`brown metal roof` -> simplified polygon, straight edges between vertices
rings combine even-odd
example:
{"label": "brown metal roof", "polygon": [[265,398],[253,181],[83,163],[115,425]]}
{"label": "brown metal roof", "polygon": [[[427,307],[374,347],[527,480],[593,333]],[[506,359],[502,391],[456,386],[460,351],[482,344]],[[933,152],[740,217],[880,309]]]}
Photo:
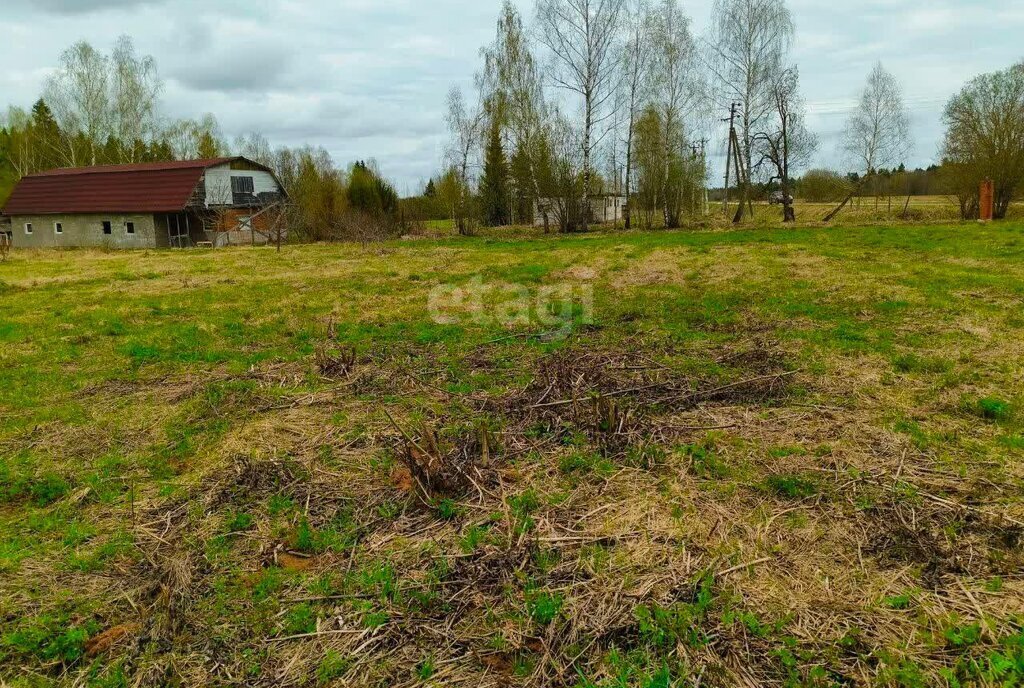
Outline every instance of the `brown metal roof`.
{"label": "brown metal roof", "polygon": [[186,207],[206,169],[234,161],[241,158],[218,158],[216,159],[58,169],[26,176],[16,186],[0,213],[10,215],[81,213],[180,212]]}

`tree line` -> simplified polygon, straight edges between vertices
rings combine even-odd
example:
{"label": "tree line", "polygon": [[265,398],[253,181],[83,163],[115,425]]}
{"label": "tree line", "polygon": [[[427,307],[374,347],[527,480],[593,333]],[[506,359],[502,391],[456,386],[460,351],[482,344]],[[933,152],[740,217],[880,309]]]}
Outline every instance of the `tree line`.
{"label": "tree line", "polygon": [[41,97],[27,110],[12,105],[0,117],[0,205],[22,176],[56,168],[214,158],[233,155],[245,156],[273,170],[289,196],[287,220],[292,237],[303,239],[363,238],[393,234],[402,230],[398,194],[373,162],[358,161],[345,169],[339,168],[323,148],[307,146],[297,148],[273,147],[260,133],[251,133],[227,142],[213,113],[194,119],[171,120],[163,116],[159,101],[164,86],[153,57],[138,55],[129,36],[119,37],[108,55],[82,40],[61,53],[56,71],[46,80]]}
{"label": "tree line", "polygon": [[420,209],[453,219],[460,232],[469,234],[475,224],[533,223],[535,213],[563,233],[587,228],[590,194],[626,195],[625,225],[678,227],[686,219],[707,212],[707,144],[725,115],[730,123],[728,171],[736,223],[752,208],[753,195],[775,191],[785,223],[796,219],[792,198],[799,193],[839,203],[831,218],[855,197],[893,198],[935,192],[957,197],[964,218],[976,216],[980,180],[995,179],[998,217],[1002,217],[1021,184],[1024,155],[1024,64],[973,80],[948,104],[944,116],[948,132],[940,150],[943,164],[933,169],[909,171],[904,167],[912,147],[911,120],[900,83],[880,62],[871,70],[843,131],[840,153],[855,171],[849,175],[809,168],[820,142],[808,128],[799,72],[790,55],[796,28],[785,0],[715,0],[708,34],[694,37],[690,21],[677,0],[537,0],[529,21],[507,0],[498,17],[494,41],[481,49],[481,64],[470,95],[455,87],[448,96],[447,121],[450,137],[443,168],[429,181]]}
{"label": "tree line", "polygon": [[394,189],[371,161],[340,168],[321,147],[274,148],[257,132],[226,141],[214,114],[179,120],[166,119],[159,104],[163,87],[154,58],[137,54],[130,38],[121,36],[107,55],[82,40],[66,50],[31,108],[10,107],[0,118],[0,201],[22,176],[50,168],[244,155],[273,168],[289,193],[292,236],[317,239],[403,232],[408,218],[450,218],[462,234],[477,226],[535,222],[565,233],[585,229],[592,220],[589,196],[607,194],[627,197],[625,225],[677,227],[710,211],[706,151],[724,116],[729,114],[729,189],[709,193],[715,201],[728,193],[740,222],[753,199],[774,192],[787,222],[795,219],[793,196],[843,205],[866,194],[876,199],[939,193],[955,198],[965,219],[979,216],[979,181],[991,178],[996,189],[996,217],[1003,217],[1024,181],[1024,63],[973,79],[950,100],[944,112],[946,134],[940,148],[941,165],[923,171],[904,168],[911,147],[910,118],[899,82],[880,63],[872,69],[842,135],[841,150],[853,173],[808,169],[819,142],[808,129],[798,70],[790,57],[796,26],[784,0],[716,0],[708,34],[695,36],[678,0],[537,0],[529,22],[509,0],[501,8],[493,41],[481,49],[481,64],[469,95],[454,87],[448,95],[446,123],[450,134],[444,165],[418,197],[399,201]]}
{"label": "tree line", "polygon": [[[611,194],[628,198],[623,219],[626,225],[678,227],[687,219],[707,212],[707,146],[723,107],[733,112],[735,182],[743,209],[757,180],[777,181],[788,199],[788,185],[817,148],[817,140],[806,128],[797,67],[789,59],[795,28],[784,0],[716,0],[712,34],[697,38],[679,0],[537,0],[530,26],[509,0],[502,7],[493,42],[481,50],[482,64],[469,99],[457,88],[450,93],[447,120],[451,136],[444,169],[431,181],[430,189],[461,231],[468,232],[476,220],[492,225],[534,220],[535,213],[563,233],[586,229],[590,221],[590,194]],[[784,220],[795,219],[792,204],[785,202]]]}

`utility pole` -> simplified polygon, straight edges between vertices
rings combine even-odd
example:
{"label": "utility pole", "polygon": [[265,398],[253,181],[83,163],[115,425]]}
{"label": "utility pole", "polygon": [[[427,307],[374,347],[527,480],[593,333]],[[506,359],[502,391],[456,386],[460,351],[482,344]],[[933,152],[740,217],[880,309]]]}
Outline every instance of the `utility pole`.
{"label": "utility pole", "polygon": [[[742,162],[742,148],[734,127],[731,133],[736,179],[737,185],[743,187],[749,183],[749,177]],[[733,224],[738,224],[742,221],[744,212],[744,202],[741,196],[736,213],[733,219]],[[753,218],[753,212],[752,201],[749,201],[751,216]]]}
{"label": "utility pole", "polygon": [[737,110],[739,104],[734,102],[731,105],[729,118],[720,120],[724,122],[728,121],[730,128],[728,147],[726,162],[725,184],[723,206],[723,212],[728,218],[729,189],[730,187],[730,176],[733,153],[733,141],[735,137],[735,121]]}
{"label": "utility pole", "polygon": [[[721,121],[728,121],[730,125],[729,138],[729,148],[726,167],[726,186],[723,205],[726,217],[728,217],[728,194],[731,168],[735,171],[736,183],[740,188],[746,188],[749,184],[749,172],[742,160],[742,150],[735,125],[735,120],[740,103],[732,103],[729,118]],[[733,224],[739,224],[742,220],[744,212],[743,199],[741,198],[737,211],[733,219]],[[752,199],[748,199],[748,203],[752,218],[754,214]]]}

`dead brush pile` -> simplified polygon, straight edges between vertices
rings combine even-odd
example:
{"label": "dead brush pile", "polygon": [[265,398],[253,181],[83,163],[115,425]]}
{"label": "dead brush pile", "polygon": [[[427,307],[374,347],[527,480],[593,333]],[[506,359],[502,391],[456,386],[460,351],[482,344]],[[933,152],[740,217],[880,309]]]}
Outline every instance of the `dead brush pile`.
{"label": "dead brush pile", "polygon": [[748,372],[756,364],[755,375],[720,384],[704,377],[679,371],[650,357],[630,352],[604,352],[565,350],[552,355],[541,362],[532,383],[519,394],[504,399],[504,414],[531,423],[544,423],[549,433],[568,428],[586,429],[594,440],[652,431],[652,427],[641,428],[641,418],[689,411],[699,404],[759,404],[784,398],[789,390],[788,382],[798,371],[786,368],[785,359],[762,348],[724,354],[720,363],[735,365]]}

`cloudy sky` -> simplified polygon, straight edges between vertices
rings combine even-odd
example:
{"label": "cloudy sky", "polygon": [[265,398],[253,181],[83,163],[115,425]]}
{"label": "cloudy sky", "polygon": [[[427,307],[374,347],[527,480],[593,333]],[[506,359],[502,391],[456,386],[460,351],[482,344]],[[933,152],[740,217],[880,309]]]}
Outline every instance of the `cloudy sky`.
{"label": "cloudy sky", "polygon": [[[196,117],[205,112],[215,112],[227,137],[254,130],[262,132],[275,144],[324,146],[340,165],[359,158],[375,158],[403,192],[412,191],[438,167],[445,141],[444,110],[446,92],[452,84],[471,85],[480,47],[491,40],[501,0],[47,0],[1,0],[0,29],[5,42],[0,71],[0,107],[32,104],[63,49],[83,37],[105,52],[122,32],[133,37],[140,52],[154,55],[166,84],[162,107],[169,117]],[[914,124],[914,166],[934,162],[941,131],[941,111],[946,99],[971,77],[1024,59],[1024,0],[861,0],[839,3],[832,0],[788,0],[799,30],[794,56],[800,68],[812,126],[822,140],[818,163],[839,164],[838,135],[867,73],[878,59],[903,83]],[[682,0],[699,36],[710,21],[712,0]],[[532,16],[532,0],[517,0],[526,17]]]}

